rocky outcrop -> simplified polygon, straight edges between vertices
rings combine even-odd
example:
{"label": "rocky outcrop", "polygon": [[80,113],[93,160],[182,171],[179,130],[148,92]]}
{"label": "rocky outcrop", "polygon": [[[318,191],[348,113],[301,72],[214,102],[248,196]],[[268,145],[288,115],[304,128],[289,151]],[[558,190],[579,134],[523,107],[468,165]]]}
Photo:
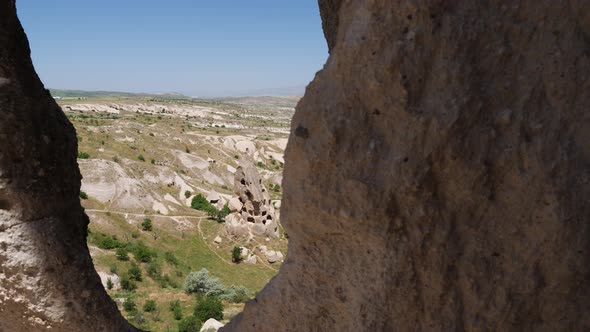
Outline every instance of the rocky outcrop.
{"label": "rocky outcrop", "polygon": [[86,238],[88,219],[79,204],[80,175],[76,161],[77,152],[76,135],[73,127],[39,80],[31,62],[28,42],[17,17],[14,0],[2,0],[0,4],[0,246],[0,331],[128,331],[133,330],[120,314],[114,302],[108,297],[94,268],[86,244]]}
{"label": "rocky outcrop", "polygon": [[225,228],[228,234],[239,237],[247,235],[279,237],[278,224],[276,219],[274,207],[271,203],[270,196],[263,185],[256,167],[248,157],[244,156],[236,170],[234,182],[234,196],[228,203],[231,212],[225,219]]}
{"label": "rocky outcrop", "polygon": [[585,1],[459,1],[319,0],[330,48],[330,59],[308,88],[297,108],[286,153],[281,221],[289,235],[289,254],[278,275],[223,331],[586,331],[590,329],[590,203],[590,120],[587,109],[590,104],[589,9]]}

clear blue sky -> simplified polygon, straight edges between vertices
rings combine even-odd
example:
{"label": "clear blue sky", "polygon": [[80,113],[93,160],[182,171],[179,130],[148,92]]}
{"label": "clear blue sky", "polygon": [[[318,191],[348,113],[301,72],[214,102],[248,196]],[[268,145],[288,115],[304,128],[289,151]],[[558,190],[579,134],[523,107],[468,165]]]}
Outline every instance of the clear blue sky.
{"label": "clear blue sky", "polygon": [[328,55],[327,48],[322,32],[317,0],[75,0],[17,0],[18,14],[28,36],[36,69],[47,88],[144,92],[179,92],[194,96],[235,95],[279,88],[304,87],[322,67]]}

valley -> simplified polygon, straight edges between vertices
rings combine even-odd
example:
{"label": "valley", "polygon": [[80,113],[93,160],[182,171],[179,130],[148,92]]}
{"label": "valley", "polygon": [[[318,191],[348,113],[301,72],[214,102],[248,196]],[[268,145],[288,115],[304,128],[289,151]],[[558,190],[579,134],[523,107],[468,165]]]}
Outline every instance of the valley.
{"label": "valley", "polygon": [[[80,93],[56,99],[76,129],[78,138],[78,163],[82,174],[81,201],[90,220],[88,243],[95,267],[107,291],[130,322],[140,328],[155,331],[177,331],[184,320],[191,316],[196,303],[195,296],[185,291],[185,282],[190,273],[205,270],[227,290],[221,298],[224,306],[223,321],[227,321],[241,311],[245,300],[251,298],[278,272],[282,259],[272,258],[269,253],[286,256],[287,236],[279,223],[278,237],[238,236],[228,233],[221,218],[211,217],[210,213],[192,208],[197,196],[205,197],[218,211],[225,210],[235,191],[234,174],[243,161],[255,165],[261,184],[268,194],[276,215],[280,219],[281,183],[284,164],[283,154],[286,146],[291,119],[298,97],[252,97],[221,99],[194,99],[173,95],[120,95],[112,94],[86,95]],[[237,263],[231,252],[242,247],[244,259]],[[172,309],[178,300],[180,309]]]}

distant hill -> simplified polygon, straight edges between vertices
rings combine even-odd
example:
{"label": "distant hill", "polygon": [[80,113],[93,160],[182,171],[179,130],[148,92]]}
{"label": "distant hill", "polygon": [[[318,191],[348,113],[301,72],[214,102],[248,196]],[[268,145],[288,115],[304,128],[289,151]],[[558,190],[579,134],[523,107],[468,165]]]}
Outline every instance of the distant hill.
{"label": "distant hill", "polygon": [[190,99],[190,97],[184,95],[179,93],[164,93],[160,94],[138,93],[123,92],[111,91],[91,91],[75,90],[53,89],[49,89],[51,94],[53,97],[70,98],[136,98],[140,97],[147,98],[154,98],[177,99]]}

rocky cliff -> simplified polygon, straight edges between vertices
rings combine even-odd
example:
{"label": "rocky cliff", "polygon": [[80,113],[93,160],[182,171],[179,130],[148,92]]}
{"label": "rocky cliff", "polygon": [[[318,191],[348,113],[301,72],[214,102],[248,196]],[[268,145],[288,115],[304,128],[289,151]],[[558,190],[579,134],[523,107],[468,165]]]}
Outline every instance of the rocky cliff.
{"label": "rocky cliff", "polygon": [[80,175],[76,161],[77,152],[76,135],[72,126],[41,83],[32,66],[27,39],[17,18],[14,0],[1,0],[0,6],[0,331],[119,331],[132,330],[119,313],[115,305],[106,294],[94,269],[86,245],[87,218],[79,204]]}
{"label": "rocky cliff", "polygon": [[287,150],[283,187],[282,222],[290,237],[288,257],[279,274],[224,331],[585,331],[590,329],[590,203],[590,117],[589,7],[587,2],[523,1],[319,1],[331,56],[298,105]]}

